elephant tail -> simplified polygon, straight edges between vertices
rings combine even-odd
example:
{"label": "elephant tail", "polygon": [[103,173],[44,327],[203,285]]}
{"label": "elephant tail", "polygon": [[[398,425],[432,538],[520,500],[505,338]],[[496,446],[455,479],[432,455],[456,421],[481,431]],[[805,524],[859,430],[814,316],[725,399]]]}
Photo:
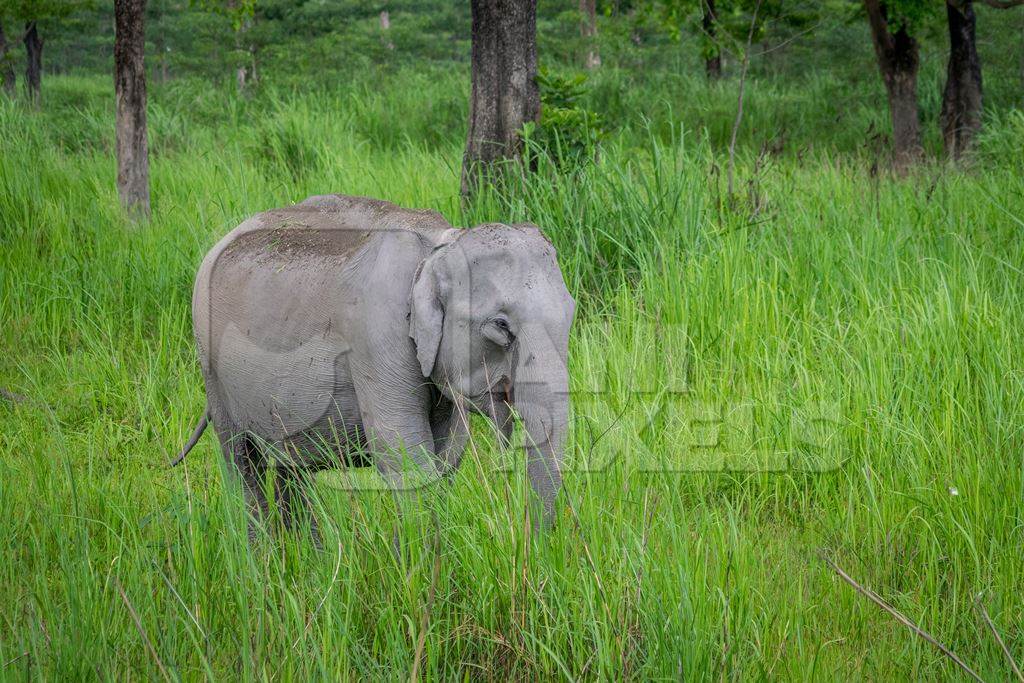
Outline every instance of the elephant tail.
{"label": "elephant tail", "polygon": [[174,461],[171,462],[170,467],[175,467],[180,464],[191,450],[196,444],[204,432],[208,425],[210,416],[208,405],[201,418],[197,424],[190,438]]}

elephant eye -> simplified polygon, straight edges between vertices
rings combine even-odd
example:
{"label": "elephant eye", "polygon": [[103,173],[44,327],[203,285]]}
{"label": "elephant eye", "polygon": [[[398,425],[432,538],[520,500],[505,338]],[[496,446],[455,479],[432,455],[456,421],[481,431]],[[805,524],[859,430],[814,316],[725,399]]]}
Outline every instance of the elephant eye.
{"label": "elephant eye", "polygon": [[484,335],[490,340],[496,344],[503,347],[508,348],[514,343],[516,338],[511,329],[509,321],[503,316],[497,316],[487,321],[483,327]]}

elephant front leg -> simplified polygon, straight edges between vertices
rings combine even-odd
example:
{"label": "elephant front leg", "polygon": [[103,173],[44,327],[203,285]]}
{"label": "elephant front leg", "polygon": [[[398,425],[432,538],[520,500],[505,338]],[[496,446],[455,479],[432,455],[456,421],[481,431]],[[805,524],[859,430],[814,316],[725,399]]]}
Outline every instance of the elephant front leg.
{"label": "elephant front leg", "polygon": [[431,425],[435,448],[435,461],[444,479],[450,483],[454,479],[462,460],[469,437],[469,416],[466,408],[450,401],[445,401],[443,405],[435,407],[431,415]]}
{"label": "elephant front leg", "polygon": [[436,482],[441,477],[441,470],[437,467],[432,432],[425,415],[413,428],[407,424],[396,427],[387,424],[383,425],[364,419],[367,441],[367,449],[371,454],[378,472],[392,491],[415,491]]}
{"label": "elephant front leg", "polygon": [[373,358],[368,361],[353,364],[353,380],[367,452],[372,456],[379,474],[393,491],[413,490],[437,480],[440,474],[435,464],[435,445],[429,417],[430,399],[429,389],[418,375],[414,365],[381,358]]}
{"label": "elephant front leg", "polygon": [[[432,434],[428,439],[422,438],[420,430],[406,431],[404,437],[400,430],[372,427],[367,429],[369,447],[379,474],[390,489],[395,503],[397,520],[392,539],[392,550],[397,560],[401,561],[406,525],[428,501],[430,489],[442,476],[442,471],[436,464],[436,456],[432,450],[433,440]],[[424,415],[423,423],[429,431],[429,424]]]}
{"label": "elephant front leg", "polygon": [[[414,358],[390,357],[387,345],[380,345],[376,350],[362,349],[350,361],[366,447],[381,477],[392,492],[397,508],[399,527],[421,506],[430,488],[441,478],[442,470],[437,466],[434,436],[430,422],[431,397],[429,384],[425,383]],[[396,528],[396,548],[399,534]]]}
{"label": "elephant front leg", "polygon": [[397,510],[397,525],[393,538],[393,548],[397,557],[401,555],[401,530],[405,524],[425,503],[431,487],[442,477],[442,471],[437,465],[431,428],[425,409],[422,414],[400,413],[364,414],[363,421],[367,442],[367,446],[379,474],[391,491]]}

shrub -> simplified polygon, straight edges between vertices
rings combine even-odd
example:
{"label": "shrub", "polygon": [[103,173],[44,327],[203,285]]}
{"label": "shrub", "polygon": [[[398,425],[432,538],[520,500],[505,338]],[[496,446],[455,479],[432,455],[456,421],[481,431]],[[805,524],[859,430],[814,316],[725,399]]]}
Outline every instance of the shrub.
{"label": "shrub", "polygon": [[586,109],[579,100],[588,92],[587,75],[561,76],[541,67],[537,78],[541,93],[542,110],[539,125],[529,122],[524,126],[523,135],[529,154],[544,154],[561,167],[576,167],[596,158],[599,144],[604,135],[602,118],[596,112]]}

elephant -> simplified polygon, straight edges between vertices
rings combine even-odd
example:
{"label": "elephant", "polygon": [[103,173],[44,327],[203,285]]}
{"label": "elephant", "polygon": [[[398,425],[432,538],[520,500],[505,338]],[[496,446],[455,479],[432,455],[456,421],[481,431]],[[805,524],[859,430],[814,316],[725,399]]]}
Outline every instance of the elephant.
{"label": "elephant", "polygon": [[523,425],[528,478],[545,527],[553,523],[568,421],[568,339],[576,308],[559,268],[555,248],[535,224],[485,224],[469,229],[454,228],[438,212],[403,208],[388,202],[355,196],[327,195],[253,215],[225,236],[207,253],[196,275],[192,305],[194,334],[207,397],[207,409],[174,464],[181,462],[211,421],[229,469],[240,479],[250,517],[249,535],[269,511],[265,478],[271,465],[275,470],[274,498],[288,528],[303,514],[319,539],[308,496],[309,474],[327,468],[373,465],[400,503],[409,491],[451,478],[458,468],[469,437],[468,413],[489,416],[503,445],[509,445],[517,415]]}

